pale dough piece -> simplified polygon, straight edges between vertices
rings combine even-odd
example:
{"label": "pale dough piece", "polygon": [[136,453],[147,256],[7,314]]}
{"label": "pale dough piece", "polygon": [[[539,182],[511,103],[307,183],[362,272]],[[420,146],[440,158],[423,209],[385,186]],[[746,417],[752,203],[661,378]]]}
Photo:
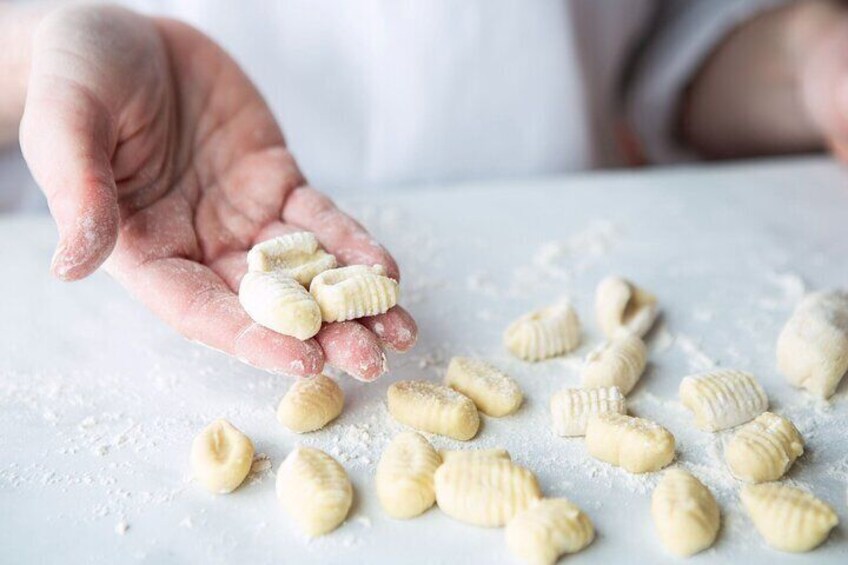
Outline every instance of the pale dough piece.
{"label": "pale dough piece", "polygon": [[582,372],[582,384],[583,388],[616,387],[626,396],[634,387],[645,370],[647,359],[647,350],[641,338],[634,335],[626,334],[615,338],[589,353],[586,359]]}
{"label": "pale dough piece", "polygon": [[508,523],[505,532],[507,545],[511,552],[523,562],[534,565],[553,565],[561,555],[579,552],[591,543],[595,534],[591,519],[577,506],[565,498],[558,499],[544,499],[519,513]]}
{"label": "pale dough piece", "polygon": [[290,388],[280,402],[277,412],[277,419],[284,426],[297,433],[311,432],[322,428],[341,414],[344,403],[344,393],[334,380],[324,375],[320,374],[314,376],[298,379]]}
{"label": "pale dough piece", "polygon": [[420,431],[438,434],[464,441],[471,439],[476,435],[479,427],[479,415],[475,403],[466,396],[446,386],[426,381],[400,381],[391,385],[387,392],[389,413],[398,421]]}
{"label": "pale dough piece", "polygon": [[768,399],[765,392],[753,375],[744,371],[730,370],[719,370],[683,378],[679,387],[679,394],[681,401],[686,408],[693,412],[695,426],[706,431],[721,431],[748,422],[768,409]]}
{"label": "pale dough piece", "polygon": [[399,289],[397,281],[385,276],[385,269],[381,266],[352,265],[322,272],[313,279],[309,288],[319,306],[325,322],[336,322],[356,319],[385,313],[398,303]]}
{"label": "pale dough piece", "polygon": [[596,290],[596,315],[598,323],[605,335],[611,339],[626,333],[630,333],[640,337],[644,336],[651,328],[658,314],[657,298],[622,277],[610,276],[601,281]]}
{"label": "pale dough piece", "polygon": [[279,502],[296,523],[302,532],[310,537],[320,536],[334,530],[345,520],[352,504],[353,496],[353,489],[345,470],[337,461],[321,450],[305,447],[298,447],[288,455],[279,468],[276,480],[276,492]]}
{"label": "pale dough piece", "polygon": [[226,420],[220,419],[213,422],[201,431],[193,441],[190,458],[193,475],[203,487],[211,492],[221,494],[232,492],[244,481],[250,470],[254,454],[254,447],[250,439]]}
{"label": "pale dough piece", "polygon": [[619,389],[614,387],[583,389],[574,388],[561,390],[552,396],[550,405],[554,432],[561,436],[585,436],[588,420],[593,415],[611,412],[622,414],[626,414],[626,401]]}
{"label": "pale dough piece", "polygon": [[516,411],[522,403],[523,395],[516,381],[495,367],[481,360],[464,357],[455,357],[450,361],[445,378],[445,384],[467,396],[475,403],[480,412],[493,417],[500,417],[508,415]]}
{"label": "pale dough piece", "polygon": [[589,454],[598,459],[622,468],[631,473],[640,473],[656,471],[668,465],[673,460],[675,452],[675,437],[666,429],[653,421],[615,413],[604,413],[590,417],[587,427],[585,441]]}
{"label": "pale dough piece", "polygon": [[511,460],[511,457],[507,450],[502,448],[491,448],[487,449],[476,449],[454,450],[439,450],[440,457],[444,463],[457,459],[476,458],[493,458],[498,459]]}
{"label": "pale dough piece", "polygon": [[838,523],[838,516],[829,505],[812,495],[800,489],[777,483],[764,483],[755,485],[746,485],[741,492],[741,500],[748,514],[757,530],[769,546],[781,551],[792,552],[806,552],[820,545]]}
{"label": "pale dough piece", "polygon": [[435,503],[434,474],[442,461],[440,456],[428,441],[418,433],[409,431],[398,434],[384,450],[377,467],[375,483],[379,501],[386,513],[395,518],[406,519],[420,515]]}
{"label": "pale dough piece", "polygon": [[581,337],[580,321],[575,311],[568,300],[562,300],[557,304],[528,313],[513,322],[506,330],[503,337],[506,348],[517,357],[527,361],[538,361],[568,353],[579,345]]}
{"label": "pale dough piece", "polygon": [[782,477],[796,460],[804,451],[804,442],[800,434],[790,420],[770,412],[765,412],[752,421],[741,427],[734,435],[725,448],[725,457],[732,474],[738,479],[756,483],[776,480]]}
{"label": "pale dough piece", "polygon": [[533,474],[526,469],[514,464],[507,459],[488,457],[459,457],[442,464],[437,470],[435,476],[436,501],[440,509],[451,517],[470,524],[487,527],[499,527],[504,525],[516,514],[541,497],[539,486]]}
{"label": "pale dough piece", "polygon": [[827,398],[832,395],[848,369],[848,292],[835,290],[810,294],[802,300],[780,334],[777,344],[777,360],[778,368],[794,386],[801,387],[822,398]]}
{"label": "pale dough piece", "polygon": [[651,508],[652,518],[661,541],[668,551],[679,556],[689,556],[709,548],[715,541],[720,525],[720,512],[718,504],[709,489],[689,472],[675,468],[665,472],[662,479],[653,492]]}
{"label": "pale dough piece", "polygon": [[320,308],[310,293],[295,280],[281,273],[271,272],[250,271],[243,276],[239,289],[239,300],[243,308],[252,319],[259,324],[281,334],[291,336],[301,340],[308,340],[320,331],[322,321]]}
{"label": "pale dough piece", "polygon": [[248,271],[277,272],[294,279],[302,285],[308,287],[314,277],[324,271],[337,267],[336,258],[322,250],[315,235],[310,232],[296,232],[287,234],[258,243],[247,253]]}

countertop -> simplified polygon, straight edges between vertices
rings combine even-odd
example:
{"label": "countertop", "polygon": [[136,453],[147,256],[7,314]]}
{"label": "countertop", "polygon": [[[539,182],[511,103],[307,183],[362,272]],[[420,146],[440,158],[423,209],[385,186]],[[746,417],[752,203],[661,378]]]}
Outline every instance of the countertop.
{"label": "countertop", "polygon": [[[477,528],[454,521],[434,508],[418,519],[396,522],[380,511],[372,478],[382,447],[401,429],[384,407],[386,387],[399,378],[440,379],[452,354],[478,354],[506,370],[520,382],[527,400],[515,416],[487,419],[469,447],[506,447],[516,461],[536,472],[545,495],[569,497],[587,512],[597,528],[597,540],[582,553],[565,558],[565,563],[672,562],[657,540],[649,514],[650,494],[660,474],[635,476],[589,458],[582,440],[554,436],[547,407],[552,392],[577,383],[582,357],[602,340],[593,316],[594,286],[609,273],[623,274],[659,297],[663,316],[649,337],[650,367],[628,399],[631,413],[659,421],[677,436],[677,460],[711,487],[722,508],[722,529],[716,545],[690,562],[790,563],[814,556],[818,563],[848,563],[846,489],[848,477],[848,382],[826,403],[791,387],[775,369],[775,337],[803,292],[848,284],[848,173],[826,159],[801,159],[719,166],[628,171],[390,191],[364,191],[342,202],[396,254],[403,273],[401,302],[417,317],[421,335],[416,349],[405,356],[390,355],[390,372],[376,383],[364,384],[339,375],[347,400],[343,415],[324,430],[298,437],[276,423],[275,408],[291,380],[262,372],[179,337],[102,273],[74,285],[52,281],[47,272],[56,234],[48,217],[0,217],[2,315],[0,319],[0,563],[132,563],[512,563],[501,530]],[[807,556],[786,555],[766,548],[738,502],[739,486],[724,466],[721,447],[729,435],[697,431],[676,396],[682,376],[714,367],[739,368],[755,373],[768,393],[772,409],[791,418],[806,439],[807,450],[785,480],[808,489],[834,506],[843,521],[824,545]],[[274,472],[286,454],[297,444],[320,446],[347,468],[355,488],[355,504],[346,523],[328,536],[310,541],[301,537],[274,498]],[[211,496],[191,481],[187,458],[192,439],[204,424],[225,416],[252,438],[260,455],[247,482],[230,496]],[[569,357],[531,365],[510,358],[501,345],[501,332],[515,316],[565,295],[574,300],[584,327],[583,346]],[[459,443],[433,437],[437,448]]]}

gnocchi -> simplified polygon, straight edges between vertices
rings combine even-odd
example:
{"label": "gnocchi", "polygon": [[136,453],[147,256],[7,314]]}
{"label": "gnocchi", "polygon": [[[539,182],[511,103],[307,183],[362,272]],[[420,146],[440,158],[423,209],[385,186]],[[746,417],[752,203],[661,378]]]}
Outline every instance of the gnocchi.
{"label": "gnocchi", "polygon": [[337,528],[346,518],[353,501],[353,490],[345,469],[332,457],[320,450],[306,447],[298,447],[288,455],[279,468],[276,479],[276,492],[279,502],[303,532],[310,537],[320,536]]}
{"label": "gnocchi", "polygon": [[474,402],[480,412],[493,417],[501,417],[515,412],[522,403],[523,395],[517,383],[507,375],[493,366],[481,360],[464,357],[455,357],[450,361],[445,378],[445,384],[467,396]]}
{"label": "gnocchi", "polygon": [[781,551],[792,552],[806,552],[820,545],[838,523],[838,516],[829,505],[812,495],[800,489],[777,483],[765,483],[754,485],[746,485],[741,492],[741,499],[744,507],[755,527],[768,545]]}
{"label": "gnocchi", "polygon": [[489,449],[452,450],[440,450],[439,452],[443,462],[447,462],[458,459],[494,458],[497,459],[511,460],[511,457],[507,450],[500,448],[491,448]]}
{"label": "gnocchi", "polygon": [[688,376],[682,379],[679,389],[679,395],[683,405],[693,413],[695,426],[706,431],[721,431],[748,422],[768,409],[768,399],[763,389],[752,374],[735,370],[719,370],[697,375]]}
{"label": "gnocchi", "polygon": [[386,270],[381,266],[352,265],[325,271],[317,275],[310,284],[309,290],[320,308],[324,322],[340,322],[384,313],[397,304],[399,293],[398,282],[384,275]]}
{"label": "gnocchi", "polygon": [[586,389],[563,389],[552,396],[550,404],[554,431],[557,435],[569,437],[585,435],[588,421],[592,415],[611,412],[621,414],[626,414],[626,401],[619,389],[614,387]]}
{"label": "gnocchi", "polygon": [[848,369],[848,291],[827,291],[810,294],[802,300],[780,334],[777,344],[777,360],[778,368],[794,386],[801,387],[822,398],[828,398],[833,394]]}
{"label": "gnocchi", "polygon": [[278,407],[277,418],[282,425],[297,433],[311,432],[322,428],[341,414],[344,403],[344,393],[334,380],[324,375],[320,374],[310,377],[298,379],[283,397]]}
{"label": "gnocchi", "polygon": [[194,476],[203,487],[211,492],[221,494],[232,492],[244,481],[250,470],[254,454],[254,446],[250,439],[226,420],[220,419],[213,422],[201,431],[193,442],[191,450],[191,465]]}
{"label": "gnocchi", "polygon": [[391,385],[387,392],[389,413],[398,421],[420,431],[442,435],[463,441],[469,440],[475,436],[479,427],[479,415],[473,400],[449,387],[425,381],[399,381]]}
{"label": "gnocchi", "polygon": [[568,353],[579,345],[581,337],[581,329],[580,322],[575,310],[567,300],[562,300],[557,304],[528,313],[513,322],[506,330],[503,337],[505,346],[514,356],[527,361],[538,361]]}
{"label": "gnocchi", "polygon": [[720,512],[718,504],[709,489],[689,472],[681,469],[671,469],[666,471],[652,494],[651,512],[654,523],[661,542],[668,551],[679,556],[689,556],[709,548],[715,541],[720,525]]}
{"label": "gnocchi", "polygon": [[541,497],[539,486],[533,474],[526,469],[514,464],[508,459],[488,457],[460,457],[443,463],[437,470],[435,476],[436,501],[440,509],[453,518],[470,524],[487,527],[499,527],[504,525],[516,514]]}
{"label": "gnocchi", "polygon": [[675,452],[675,438],[667,429],[656,423],[648,420],[615,413],[602,413],[591,417],[588,422],[585,441],[589,454],[597,459],[621,467],[630,473],[640,473],[656,471],[668,465],[673,460]]}
{"label": "gnocchi", "polygon": [[595,534],[593,524],[587,515],[577,506],[568,500],[560,499],[545,499],[517,514],[507,525],[505,532],[507,546],[516,557],[529,564],[554,564],[561,555],[579,552],[593,541]]}
{"label": "gnocchi", "polygon": [[790,420],[770,412],[765,412],[753,420],[741,427],[730,440],[725,449],[725,458],[733,476],[744,481],[757,483],[776,480],[782,477],[794,462],[804,451],[804,443],[802,437]]}
{"label": "gnocchi", "polygon": [[609,276],[601,281],[596,290],[596,301],[595,305],[598,324],[606,336],[611,339],[616,337],[624,332],[629,333],[642,337],[650,330],[658,315],[658,306],[656,297],[623,278],[615,276]]}
{"label": "gnocchi", "polygon": [[303,286],[308,286],[316,275],[322,272],[337,267],[336,258],[319,247],[316,236],[310,232],[295,232],[264,241],[257,244],[247,253],[248,271],[270,272],[274,271],[294,279]]}
{"label": "gnocchi", "polygon": [[379,501],[386,513],[395,518],[404,519],[415,517],[423,513],[435,503],[434,474],[442,461],[440,456],[428,441],[417,432],[402,432],[395,437],[383,452],[377,467],[375,483]]}
{"label": "gnocchi", "polygon": [[584,388],[617,387],[622,394],[627,395],[633,388],[645,370],[647,359],[647,350],[641,338],[628,334],[616,338],[591,352],[587,357],[582,373],[582,384]]}
{"label": "gnocchi", "polygon": [[320,330],[322,321],[320,308],[312,296],[295,280],[281,273],[273,272],[249,271],[243,276],[239,289],[239,301],[246,312],[255,322],[276,332],[303,340],[311,338]]}

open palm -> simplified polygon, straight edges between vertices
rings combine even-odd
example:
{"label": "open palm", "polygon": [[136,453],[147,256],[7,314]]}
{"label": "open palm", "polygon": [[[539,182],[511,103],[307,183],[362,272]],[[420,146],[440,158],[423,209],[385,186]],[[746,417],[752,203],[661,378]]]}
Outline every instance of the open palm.
{"label": "open palm", "polygon": [[36,35],[26,108],[21,127],[21,144],[29,166],[46,195],[61,236],[52,271],[68,281],[86,276],[105,261],[107,270],[145,304],[184,335],[264,369],[298,376],[320,372],[325,361],[362,380],[373,380],[386,370],[382,344],[403,351],[413,346],[416,336],[415,322],[399,306],[376,318],[325,325],[315,339],[302,342],[256,325],[243,311],[235,293],[246,268],[245,254],[255,242],[290,231],[308,229],[343,263],[383,264],[393,278],[399,275],[394,260],[358,223],[338,210],[329,199],[306,184],[266,103],[232,59],[202,33],[172,20],[151,19],[117,8],[63,8],[47,18]]}

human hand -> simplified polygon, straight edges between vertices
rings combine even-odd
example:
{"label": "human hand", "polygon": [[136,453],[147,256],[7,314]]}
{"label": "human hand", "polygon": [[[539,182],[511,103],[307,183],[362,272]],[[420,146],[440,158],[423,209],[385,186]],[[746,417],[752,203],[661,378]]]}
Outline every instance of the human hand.
{"label": "human hand", "polygon": [[141,301],[183,335],[266,370],[298,376],[319,373],[325,361],[361,380],[374,380],[386,370],[382,345],[404,352],[415,344],[417,329],[411,316],[399,306],[372,318],[325,325],[315,338],[303,342],[256,325],[241,308],[235,292],[246,269],[246,252],[257,242],[289,231],[310,230],[341,263],[382,264],[393,278],[400,276],[394,259],[354,220],[337,209],[330,199],[308,186],[284,142],[283,135],[267,105],[237,64],[215,43],[198,31],[173,20],[148,18],[118,7],[64,7],[46,16],[35,34],[26,103],[20,130],[22,150],[35,179],[45,193],[60,236],[52,267],[54,275],[67,281],[86,277],[104,263],[107,271]]}

